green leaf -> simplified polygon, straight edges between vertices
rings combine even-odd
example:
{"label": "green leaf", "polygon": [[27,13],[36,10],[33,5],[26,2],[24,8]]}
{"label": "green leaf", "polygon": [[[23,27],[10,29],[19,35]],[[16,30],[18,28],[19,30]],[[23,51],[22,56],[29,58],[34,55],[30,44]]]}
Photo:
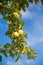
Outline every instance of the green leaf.
{"label": "green leaf", "polygon": [[31,53],[27,52],[28,59],[31,59]]}
{"label": "green leaf", "polygon": [[0,2],[1,7],[2,5],[2,3]]}
{"label": "green leaf", "polygon": [[4,48],[10,48],[10,44],[8,43],[4,45]]}
{"label": "green leaf", "polygon": [[38,4],[39,0],[35,0],[35,4]]}
{"label": "green leaf", "polygon": [[2,52],[5,56],[6,58],[7,56],[8,50],[1,50],[1,54]]}
{"label": "green leaf", "polygon": [[21,57],[22,56],[18,55],[16,61],[14,62],[17,62]]}
{"label": "green leaf", "polygon": [[29,0],[30,3],[33,3],[33,0]]}
{"label": "green leaf", "polygon": [[41,0],[42,6],[43,4],[43,0]]}
{"label": "green leaf", "polygon": [[0,56],[0,63],[2,60],[2,56]]}

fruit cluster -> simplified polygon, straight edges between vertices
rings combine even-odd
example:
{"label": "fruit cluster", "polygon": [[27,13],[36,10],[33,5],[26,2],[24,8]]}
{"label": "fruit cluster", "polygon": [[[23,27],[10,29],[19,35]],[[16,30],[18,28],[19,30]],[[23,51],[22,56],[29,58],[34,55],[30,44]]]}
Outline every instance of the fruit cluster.
{"label": "fruit cluster", "polygon": [[19,36],[24,34],[22,30],[18,30],[18,32],[14,32],[12,35],[12,39],[13,38],[19,37]]}

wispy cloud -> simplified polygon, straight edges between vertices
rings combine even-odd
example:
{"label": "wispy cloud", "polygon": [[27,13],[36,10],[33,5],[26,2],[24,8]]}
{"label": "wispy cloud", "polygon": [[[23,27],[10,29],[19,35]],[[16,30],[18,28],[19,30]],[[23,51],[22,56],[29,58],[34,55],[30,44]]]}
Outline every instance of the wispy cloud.
{"label": "wispy cloud", "polygon": [[20,59],[18,62],[8,61],[7,60],[6,65],[24,65]]}
{"label": "wispy cloud", "polygon": [[25,11],[25,12],[21,10],[22,17],[23,19],[27,19],[30,18],[28,19],[32,18],[33,18],[33,17],[32,13],[28,10]]}
{"label": "wispy cloud", "polygon": [[41,15],[39,16],[37,16],[34,20],[34,22],[32,28],[32,33],[29,34],[29,41],[28,42],[29,44],[34,46],[35,45],[41,43],[39,42],[43,42],[43,19]]}
{"label": "wispy cloud", "polygon": [[[22,18],[25,19],[34,19],[34,17],[35,17],[39,14],[42,12],[43,8],[43,7],[40,2],[37,7],[37,5],[35,5],[35,3],[32,4],[30,4],[30,5],[28,8],[27,7],[25,12],[21,10]],[[41,15],[39,15],[39,16],[40,16]]]}
{"label": "wispy cloud", "polygon": [[26,60],[28,59],[25,60],[16,62],[16,63],[12,61],[8,61],[7,60],[6,65],[29,65],[27,64],[32,65],[37,65],[35,64],[39,65],[39,62],[36,60]]}
{"label": "wispy cloud", "polygon": [[39,62],[36,60],[23,60],[23,63],[24,61],[26,65],[39,65]]}

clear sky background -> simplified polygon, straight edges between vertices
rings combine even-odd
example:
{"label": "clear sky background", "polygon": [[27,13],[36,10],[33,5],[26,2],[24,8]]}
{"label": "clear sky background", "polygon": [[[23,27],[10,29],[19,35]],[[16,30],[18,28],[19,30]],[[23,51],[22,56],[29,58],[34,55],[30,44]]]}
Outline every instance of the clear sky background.
{"label": "clear sky background", "polygon": [[[22,20],[26,23],[25,26],[26,27],[29,29],[26,31],[24,31],[28,34],[29,38],[27,40],[28,45],[30,45],[36,50],[38,54],[35,60],[28,60],[26,56],[26,55],[21,59],[17,62],[15,64],[15,59],[10,58],[12,57],[5,58],[3,54],[2,57],[3,55],[3,59],[1,63],[0,64],[1,65],[18,65],[16,64],[21,65],[43,65],[43,6],[40,4],[42,3],[38,4],[38,6],[34,4],[30,4],[29,8],[26,9],[26,12],[21,11],[22,15]],[[5,20],[3,20],[1,14],[0,17],[0,44],[3,45],[7,42],[11,42],[11,40],[6,36],[5,35],[6,30],[7,32],[8,26]]]}

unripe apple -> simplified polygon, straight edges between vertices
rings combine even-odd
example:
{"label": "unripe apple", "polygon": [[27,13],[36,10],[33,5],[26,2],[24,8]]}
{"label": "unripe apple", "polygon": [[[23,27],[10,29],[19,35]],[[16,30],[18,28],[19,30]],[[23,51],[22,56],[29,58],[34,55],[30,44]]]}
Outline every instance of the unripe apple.
{"label": "unripe apple", "polygon": [[21,54],[24,54],[26,52],[26,48],[24,48],[21,52]]}
{"label": "unripe apple", "polygon": [[20,15],[16,12],[13,13],[14,17],[14,18],[18,18],[19,16]]}
{"label": "unripe apple", "polygon": [[18,32],[19,35],[22,35],[23,33],[22,29],[21,31],[20,29]]}
{"label": "unripe apple", "polygon": [[0,51],[2,48],[2,46],[0,46]]}

